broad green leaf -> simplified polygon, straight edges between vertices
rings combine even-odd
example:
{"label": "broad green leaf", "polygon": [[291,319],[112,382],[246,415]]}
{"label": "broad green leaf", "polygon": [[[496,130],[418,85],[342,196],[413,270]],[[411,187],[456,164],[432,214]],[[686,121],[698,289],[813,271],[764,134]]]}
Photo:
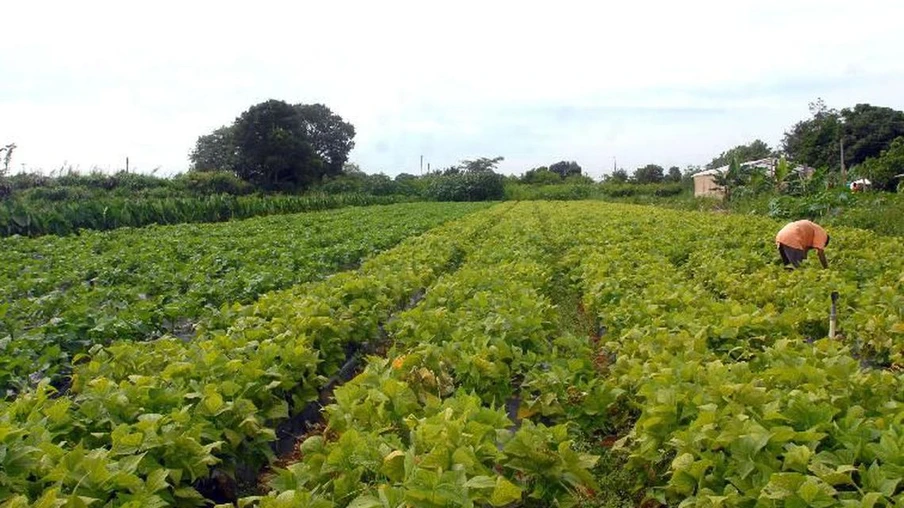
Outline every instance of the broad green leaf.
{"label": "broad green leaf", "polygon": [[893,495],[902,478],[888,478],[882,468],[878,463],[874,462],[865,471],[861,473],[863,489],[868,492],[876,492],[888,497]]}

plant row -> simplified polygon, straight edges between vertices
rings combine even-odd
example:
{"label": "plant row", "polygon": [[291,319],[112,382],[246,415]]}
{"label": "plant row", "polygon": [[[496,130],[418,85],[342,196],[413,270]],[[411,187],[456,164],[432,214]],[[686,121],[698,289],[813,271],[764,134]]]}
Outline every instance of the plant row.
{"label": "plant row", "polygon": [[171,226],[78,235],[73,237],[11,238],[0,240],[0,264],[7,268],[0,272],[0,380],[0,389],[21,389],[24,383],[67,372],[72,357],[96,344],[119,339],[151,339],[168,332],[189,338],[197,321],[216,312],[221,305],[234,302],[248,303],[262,293],[317,279],[330,272],[356,265],[360,260],[441,223],[478,209],[480,205],[403,204],[261,218],[218,224]]}
{"label": "plant row", "polygon": [[[902,501],[902,442],[904,413],[901,375],[865,364],[854,346],[861,343],[900,345],[893,334],[903,310],[893,294],[900,293],[900,262],[881,255],[898,247],[895,242],[852,230],[830,231],[837,254],[830,258],[831,270],[821,272],[813,262],[790,274],[779,265],[771,238],[774,222],[673,212],[634,207],[598,207],[581,204],[559,209],[563,224],[593,224],[592,228],[575,227],[571,234],[583,236],[570,254],[580,261],[573,277],[582,289],[585,304],[605,332],[605,353],[612,361],[605,377],[611,392],[621,394],[616,403],[635,423],[614,447],[626,455],[638,480],[635,486],[663,504],[689,506],[860,506],[893,505]],[[826,339],[830,289],[851,295],[841,312],[844,338]],[[583,217],[570,222],[570,214]]]}
{"label": "plant row", "polygon": [[365,263],[358,270],[340,273],[320,281],[265,295],[251,305],[232,308],[228,327],[206,329],[190,342],[169,336],[150,342],[120,341],[106,347],[96,346],[73,367],[70,392],[60,397],[45,382],[0,407],[0,498],[6,506],[88,504],[111,506],[199,506],[208,503],[196,487],[215,470],[232,477],[239,467],[254,468],[271,460],[276,427],[317,397],[319,389],[346,359],[349,347],[378,339],[382,322],[441,273],[455,267],[464,244],[474,241],[501,210],[475,215],[403,243]]}
{"label": "plant row", "polygon": [[[900,247],[893,241],[855,230],[833,231],[832,270],[820,271],[813,263],[789,273],[780,265],[773,241],[776,222],[594,203],[521,205],[490,233],[494,238],[469,256],[469,263],[430,288],[422,304],[397,316],[386,328],[394,344],[388,359],[374,358],[364,373],[336,392],[336,403],[326,409],[327,429],[300,444],[301,460],[277,476],[269,496],[243,500],[268,506],[475,506],[602,504],[607,497],[594,482],[602,473],[589,456],[565,455],[596,440],[626,461],[633,490],[665,505],[869,505],[901,502],[901,493],[902,379],[891,370],[873,368],[879,345],[901,348],[895,338],[900,322],[901,266],[890,253]],[[568,332],[554,288],[561,277],[583,296],[582,308],[594,320],[598,346]],[[826,340],[829,290],[855,295],[842,306],[839,339]],[[528,468],[511,457],[521,432],[531,434]]]}
{"label": "plant row", "polygon": [[488,233],[488,239],[470,250],[461,269],[440,277],[418,305],[395,316],[385,327],[392,346],[386,358],[372,357],[363,373],[335,391],[335,403],[325,409],[326,427],[300,443],[300,460],[284,469],[271,483],[272,489],[268,496],[242,499],[242,504],[259,503],[263,506],[443,507],[452,506],[571,505],[588,496],[595,484],[591,471],[598,459],[577,449],[571,425],[563,418],[540,418],[540,404],[549,416],[569,403],[567,390],[576,391],[581,383],[568,387],[533,375],[538,370],[549,376],[571,362],[576,371],[593,371],[585,338],[560,335],[556,307],[547,294],[554,280],[544,222],[536,214],[536,205],[520,204]]}

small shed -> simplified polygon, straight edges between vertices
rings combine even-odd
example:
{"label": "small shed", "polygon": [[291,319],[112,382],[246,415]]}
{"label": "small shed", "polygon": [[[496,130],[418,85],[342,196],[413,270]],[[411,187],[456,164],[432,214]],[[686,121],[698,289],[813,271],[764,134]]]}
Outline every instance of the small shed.
{"label": "small shed", "polygon": [[721,168],[716,168],[697,173],[693,175],[694,187],[694,197],[715,197],[720,198],[724,197],[724,189],[720,186],[716,184],[715,179],[716,175],[722,174]]}
{"label": "small shed", "polygon": [[[724,198],[724,189],[715,183],[715,177],[726,173],[730,166],[725,165],[720,167],[700,172],[694,175],[694,193],[695,197],[711,197]],[[776,158],[765,158],[741,163],[740,166],[762,168],[771,174],[777,162]]]}

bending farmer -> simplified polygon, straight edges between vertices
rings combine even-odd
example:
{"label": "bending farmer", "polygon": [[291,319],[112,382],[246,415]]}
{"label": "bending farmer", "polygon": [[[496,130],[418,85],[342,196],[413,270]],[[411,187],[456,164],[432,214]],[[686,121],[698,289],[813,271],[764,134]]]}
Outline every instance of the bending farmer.
{"label": "bending farmer", "polygon": [[808,220],[802,220],[787,224],[777,233],[776,240],[781,258],[787,269],[798,267],[806,257],[809,249],[816,249],[823,268],[828,268],[827,262],[824,251],[829,242],[829,235],[822,227]]}

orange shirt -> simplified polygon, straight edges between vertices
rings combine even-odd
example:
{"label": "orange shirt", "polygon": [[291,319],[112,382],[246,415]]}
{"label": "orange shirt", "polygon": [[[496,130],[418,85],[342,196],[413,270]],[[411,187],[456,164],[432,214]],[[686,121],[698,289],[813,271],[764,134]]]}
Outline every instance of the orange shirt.
{"label": "orange shirt", "polygon": [[776,237],[776,243],[802,250],[808,250],[812,248],[823,250],[827,242],[828,236],[825,230],[820,226],[808,220],[802,220],[787,224],[779,232]]}

